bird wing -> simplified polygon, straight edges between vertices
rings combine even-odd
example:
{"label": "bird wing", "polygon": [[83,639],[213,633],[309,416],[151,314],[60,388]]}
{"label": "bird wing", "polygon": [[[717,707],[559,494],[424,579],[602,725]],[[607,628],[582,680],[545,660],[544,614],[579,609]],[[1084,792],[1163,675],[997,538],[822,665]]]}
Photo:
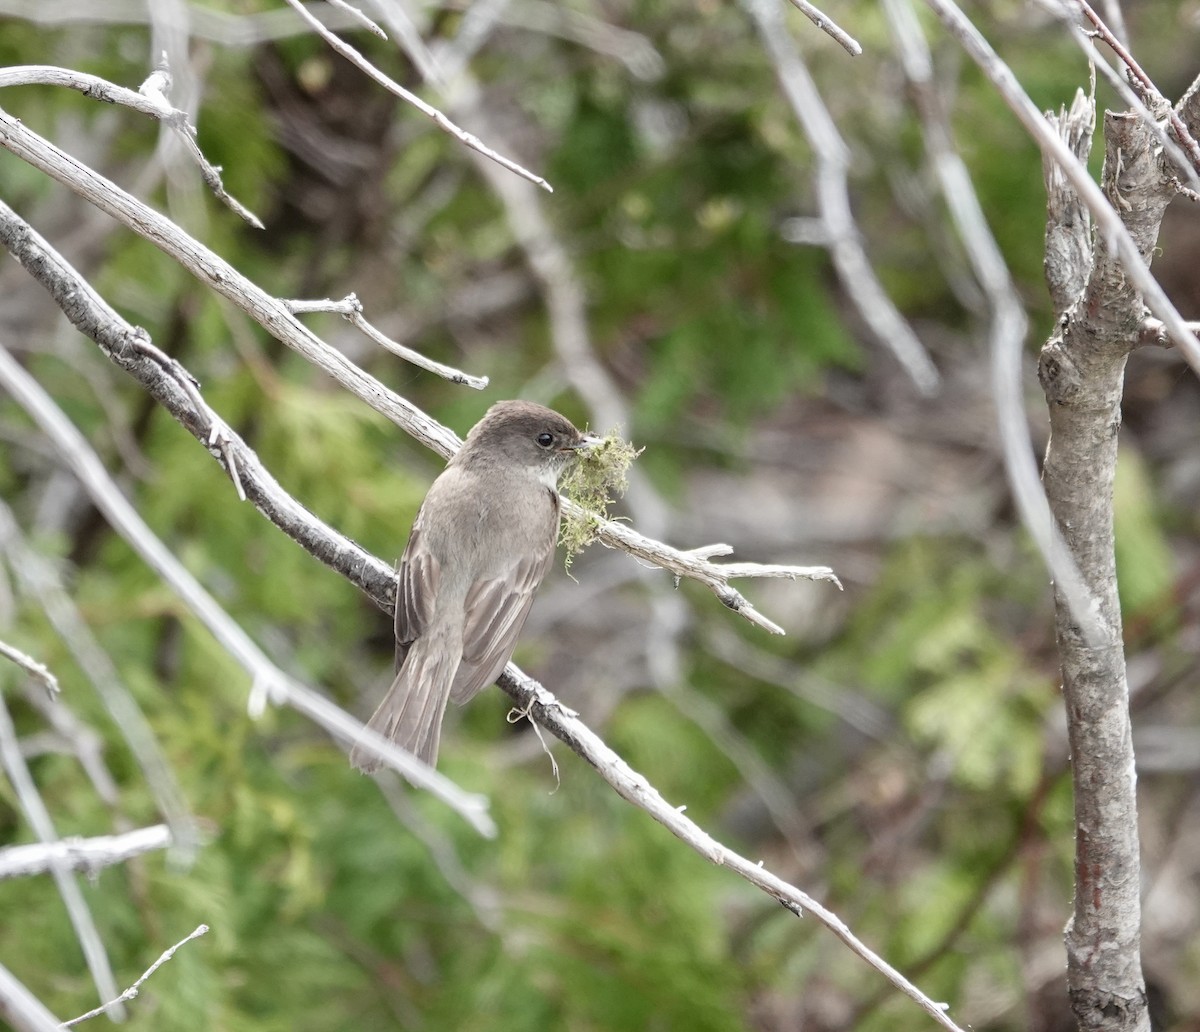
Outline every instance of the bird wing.
{"label": "bird wing", "polygon": [[464,703],[497,678],[510,657],[530,610],[537,589],[552,564],[556,546],[557,504],[551,530],[537,550],[520,558],[505,574],[497,578],[481,579],[473,584],[466,597],[462,660],[452,685],[450,697],[456,704]]}
{"label": "bird wing", "polygon": [[423,634],[430,625],[440,577],[440,565],[437,559],[427,548],[418,517],[400,562],[395,612],[396,670],[400,668],[410,644]]}

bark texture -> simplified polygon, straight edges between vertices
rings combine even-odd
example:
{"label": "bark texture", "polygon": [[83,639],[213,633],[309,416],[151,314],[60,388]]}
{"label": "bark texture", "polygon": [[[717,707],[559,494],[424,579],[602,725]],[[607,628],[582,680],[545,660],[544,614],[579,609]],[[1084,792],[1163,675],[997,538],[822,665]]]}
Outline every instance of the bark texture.
{"label": "bark texture", "polygon": [[[1062,537],[1090,591],[1101,631],[1099,640],[1088,639],[1056,591],[1057,630],[1072,761],[1076,825],[1075,898],[1066,938],[1070,1000],[1080,1029],[1149,1030],[1149,1020],[1140,957],[1140,870],[1135,771],[1114,552],[1112,503],[1125,364],[1136,345],[1145,315],[1142,299],[1102,237],[1089,242],[1085,215],[1052,169],[1047,169],[1049,216],[1046,263],[1047,280],[1060,318],[1056,333],[1043,348],[1038,371],[1049,408],[1051,435],[1044,466],[1045,489]],[[1176,189],[1155,134],[1134,113],[1104,114],[1105,159],[1101,186],[1149,263],[1164,212]],[[1084,158],[1095,113],[1078,99],[1070,114],[1051,117],[1066,141]]]}

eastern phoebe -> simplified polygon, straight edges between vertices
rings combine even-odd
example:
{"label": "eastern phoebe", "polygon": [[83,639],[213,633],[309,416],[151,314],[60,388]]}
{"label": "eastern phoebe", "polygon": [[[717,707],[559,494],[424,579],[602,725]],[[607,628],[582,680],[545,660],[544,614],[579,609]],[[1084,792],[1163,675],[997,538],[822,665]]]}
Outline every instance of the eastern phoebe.
{"label": "eastern phoebe", "polygon": [[[462,705],[496,679],[510,658],[538,587],[553,561],[559,524],[558,477],[576,450],[594,445],[600,438],[580,432],[567,418],[541,405],[519,400],[496,402],[468,434],[464,444],[431,486],[420,508],[400,562],[395,619],[397,673],[390,689],[366,726],[432,765],[436,762],[441,724],[448,698]],[[365,773],[377,769],[382,761],[358,745],[350,753],[351,764]]]}

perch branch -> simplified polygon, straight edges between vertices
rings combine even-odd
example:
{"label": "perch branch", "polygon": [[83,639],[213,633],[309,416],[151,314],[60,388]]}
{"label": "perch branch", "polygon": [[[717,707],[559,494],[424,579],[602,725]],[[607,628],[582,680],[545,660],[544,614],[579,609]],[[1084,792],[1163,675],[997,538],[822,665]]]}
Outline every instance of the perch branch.
{"label": "perch branch", "polygon": [[[113,482],[89,444],[38,383],[0,345],[0,384],[39,426],[113,527],[160,577],[173,588],[188,607],[253,678],[251,700],[286,702],[344,741],[355,741],[364,729],[360,723],[324,697],[285,674],[261,650],[151,530]],[[369,735],[364,742],[414,783],[432,793],[466,819],[477,831],[490,837],[496,832],[483,797],[467,793],[445,777],[378,735]],[[102,995],[112,997],[116,988]]]}
{"label": "perch branch", "polygon": [[[894,985],[912,998],[944,1028],[957,1029],[942,1005],[935,1003],[862,943],[839,918],[798,889],[715,841],[664,799],[573,714],[561,707],[551,694],[510,663],[499,683],[522,707],[532,703],[532,716],[590,763],[620,795],[655,818],[706,859],[727,867],[796,913],[807,909]],[[16,252],[24,265],[59,297],[66,294],[77,303],[65,308],[77,325],[95,339],[114,362],[133,373],[202,443],[207,439],[203,414],[194,412],[196,393],[181,390],[158,361],[148,361],[138,348],[127,345],[140,339],[130,326],[121,327],[112,311],[88,306],[102,305],[91,290],[78,290],[74,272],[50,267],[45,258],[55,254],[26,226],[18,236]],[[247,493],[273,521],[282,520],[284,512],[292,526],[283,528],[321,560],[354,552],[358,559],[338,570],[386,609],[394,608],[394,576],[389,566],[352,545],[285,495],[274,480],[259,481],[261,469],[241,440],[234,438],[230,446],[238,459]],[[723,586],[722,566],[708,562],[710,556],[728,553],[727,546],[708,546],[687,554],[641,538],[622,524],[606,524],[599,532],[616,534],[612,543],[680,575],[693,576],[707,564],[714,569],[705,575]],[[775,567],[780,576],[815,576],[833,579],[828,569]],[[750,564],[739,564],[736,573],[761,572]],[[4,234],[6,222],[0,217],[0,234]]]}

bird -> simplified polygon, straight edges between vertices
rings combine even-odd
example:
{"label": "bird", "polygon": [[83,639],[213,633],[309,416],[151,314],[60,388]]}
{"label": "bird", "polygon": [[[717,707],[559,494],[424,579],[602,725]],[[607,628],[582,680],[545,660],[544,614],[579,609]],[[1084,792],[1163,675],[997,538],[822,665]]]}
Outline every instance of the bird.
{"label": "bird", "polygon": [[[496,680],[511,656],[539,586],[554,560],[560,515],[557,480],[574,455],[599,443],[599,436],[579,431],[565,415],[524,399],[496,402],[469,432],[463,444],[431,486],[417,514],[399,565],[395,614],[396,678],[366,726],[435,767],[442,721],[448,699],[462,705]],[[383,762],[361,742],[350,751],[351,765],[366,774],[378,769]]]}

